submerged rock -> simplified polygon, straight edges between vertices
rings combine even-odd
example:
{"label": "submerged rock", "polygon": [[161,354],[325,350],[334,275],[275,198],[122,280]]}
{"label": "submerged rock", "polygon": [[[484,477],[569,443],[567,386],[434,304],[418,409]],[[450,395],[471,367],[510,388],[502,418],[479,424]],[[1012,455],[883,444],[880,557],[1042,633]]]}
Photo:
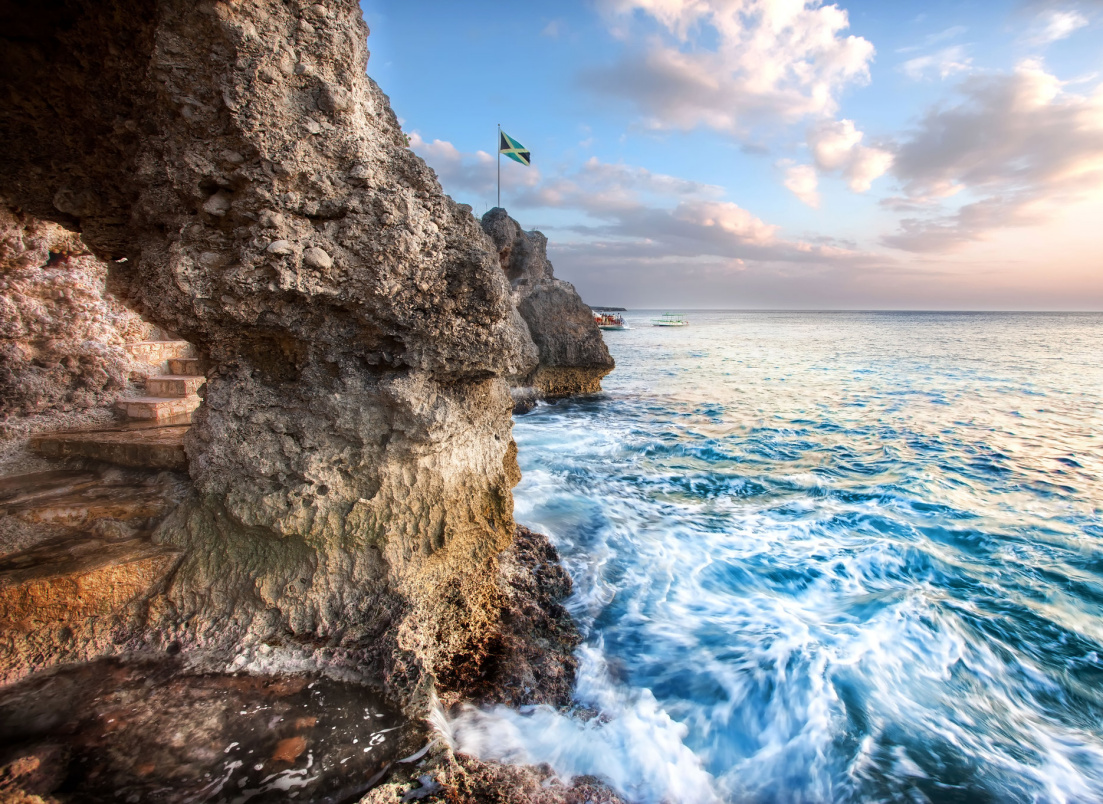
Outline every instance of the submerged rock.
{"label": "submerged rock", "polygon": [[495,207],[482,217],[482,227],[497,249],[500,267],[510,283],[514,303],[537,352],[538,363],[531,371],[513,376],[515,412],[527,412],[535,403],[530,388],[541,398],[551,399],[600,391],[600,380],[616,367],[590,309],[581,299],[571,284],[555,278],[552,265],[547,258],[547,238],[539,231],[525,232],[504,209]]}
{"label": "submerged rock", "polygon": [[229,801],[280,802],[291,800],[322,802],[356,801],[387,768],[409,727],[384,701],[377,690],[323,678],[215,675],[190,673],[180,660],[163,657],[157,661],[130,662],[102,661],[30,679],[0,691],[0,801],[11,801],[4,794],[19,791],[57,802],[153,801],[168,804]]}

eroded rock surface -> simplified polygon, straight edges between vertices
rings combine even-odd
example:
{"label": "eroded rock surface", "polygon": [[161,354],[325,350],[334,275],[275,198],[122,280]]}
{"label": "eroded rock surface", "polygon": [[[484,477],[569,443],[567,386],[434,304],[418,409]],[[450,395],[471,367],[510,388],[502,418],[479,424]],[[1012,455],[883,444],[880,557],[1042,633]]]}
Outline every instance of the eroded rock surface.
{"label": "eroded rock surface", "polygon": [[150,326],[106,290],[107,264],[93,256],[77,235],[54,223],[15,213],[0,203],[0,421],[14,417],[75,412],[110,405],[127,386],[132,367],[123,343],[146,338]]}
{"label": "eroded rock surface", "polygon": [[[557,600],[570,588],[547,540],[515,530],[511,489],[520,478],[510,428],[510,381],[538,382],[548,395],[591,390],[612,365],[605,350],[568,342],[597,331],[587,309],[551,273],[513,288],[476,219],[443,194],[432,172],[408,148],[385,96],[366,74],[366,32],[356,0],[110,0],[100,3],[52,0],[0,6],[0,200],[75,231],[111,269],[111,286],[152,323],[193,343],[206,371],[204,401],[185,440],[191,489],[144,544],[172,558],[172,567],[114,614],[93,614],[94,635],[58,622],[36,632],[33,661],[17,644],[7,681],[94,652],[176,652],[194,668],[287,674],[317,671],[380,678],[407,713],[423,717],[430,698],[565,702],[577,635]],[[485,785],[521,779],[532,793],[544,778],[478,765]],[[453,790],[464,800],[481,800],[461,761]],[[280,761],[296,753],[297,743],[272,749]]]}
{"label": "eroded rock surface", "polygon": [[555,278],[552,265],[547,258],[547,238],[539,231],[526,232],[504,209],[495,207],[483,216],[481,224],[497,250],[501,269],[510,282],[514,302],[538,353],[538,365],[530,371],[512,376],[511,382],[515,389],[514,399],[519,410],[530,408],[536,398],[556,398],[600,391],[600,380],[615,367],[590,308],[581,299],[571,284]]}
{"label": "eroded rock surface", "polygon": [[162,524],[154,540],[184,553],[169,590],[151,606],[151,648],[173,643],[228,660],[249,645],[295,645],[323,663],[334,658],[380,668],[405,701],[422,696],[434,681],[447,692],[482,676],[503,615],[497,556],[513,539],[511,487],[519,477],[511,436],[508,378],[532,374],[536,355],[512,302],[510,287],[474,218],[443,194],[432,172],[408,148],[385,96],[366,74],[365,28],[357,2],[128,0],[100,3],[59,0],[46,4],[6,4],[2,29],[0,135],[10,145],[0,163],[0,191],[7,202],[80,231],[88,246],[111,263],[115,285],[149,320],[194,344],[208,364],[205,399],[185,442],[195,493]]}

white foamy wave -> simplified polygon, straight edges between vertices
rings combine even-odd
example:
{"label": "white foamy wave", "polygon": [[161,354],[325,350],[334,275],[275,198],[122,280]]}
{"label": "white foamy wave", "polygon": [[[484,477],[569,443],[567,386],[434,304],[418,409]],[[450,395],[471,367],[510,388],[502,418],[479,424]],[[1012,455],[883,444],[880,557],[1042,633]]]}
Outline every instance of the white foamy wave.
{"label": "white foamy wave", "polygon": [[605,398],[542,408],[514,426],[524,477],[515,492],[517,519],[552,537],[576,586],[567,604],[585,639],[575,699],[600,715],[587,721],[548,709],[468,711],[451,724],[463,749],[509,761],[546,762],[563,775],[594,774],[607,778],[629,799],[651,802],[725,801],[752,804],[962,800],[1058,802],[1103,802],[1103,627],[1103,534],[1096,501],[1103,498],[1103,470],[1097,438],[1084,424],[1103,401],[1103,374],[1096,368],[1074,380],[1001,348],[1007,337],[1064,353],[1096,343],[1102,322],[913,316],[897,320],[861,315],[840,318],[779,315],[703,316],[674,343],[667,332],[622,332]]}
{"label": "white foamy wave", "polygon": [[458,750],[478,756],[513,763],[535,764],[548,763],[562,779],[586,775],[599,776],[625,797],[644,804],[675,802],[682,804],[712,804],[719,801],[713,787],[713,778],[704,770],[699,759],[684,743],[687,727],[671,719],[648,689],[632,690],[611,680],[599,646],[586,646],[579,650],[580,665],[576,697],[597,709],[601,715],[587,719],[565,714],[546,706],[527,708],[524,713],[502,706],[485,711],[468,706],[450,725]]}

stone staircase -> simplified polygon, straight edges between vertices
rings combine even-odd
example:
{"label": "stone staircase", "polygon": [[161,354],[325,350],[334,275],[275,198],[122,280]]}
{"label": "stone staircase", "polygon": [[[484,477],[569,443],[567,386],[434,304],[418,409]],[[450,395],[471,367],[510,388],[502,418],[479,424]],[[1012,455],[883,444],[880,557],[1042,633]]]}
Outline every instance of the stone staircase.
{"label": "stone staircase", "polygon": [[192,413],[202,404],[197,392],[205,381],[203,364],[190,343],[180,340],[157,340],[128,344],[126,348],[135,360],[149,365],[153,373],[145,379],[145,395],[120,397],[115,406],[130,420],[103,426],[38,435],[31,438],[29,446],[36,453],[55,459],[90,459],[122,466],[160,470],[187,471],[187,458],[184,446],[184,438],[190,426]]}
{"label": "stone staircase", "polygon": [[125,345],[128,351],[135,360],[157,367],[160,373],[148,377],[145,384],[146,395],[120,398],[116,405],[129,419],[151,421],[190,419],[191,413],[200,406],[201,400],[197,394],[199,388],[205,381],[201,364],[191,343],[180,340],[165,340],[161,341],[144,341]]}

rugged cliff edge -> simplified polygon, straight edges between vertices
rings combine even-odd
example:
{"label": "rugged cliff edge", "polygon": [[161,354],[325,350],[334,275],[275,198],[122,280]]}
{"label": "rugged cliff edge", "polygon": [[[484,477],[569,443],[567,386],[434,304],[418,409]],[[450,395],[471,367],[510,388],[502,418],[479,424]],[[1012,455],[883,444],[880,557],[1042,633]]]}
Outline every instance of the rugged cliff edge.
{"label": "rugged cliff edge", "polygon": [[529,371],[516,374],[510,378],[517,411],[529,410],[537,398],[551,399],[600,391],[600,379],[615,367],[590,308],[585,305],[571,284],[554,277],[553,266],[547,258],[547,238],[539,231],[526,232],[504,209],[496,207],[483,216],[481,224],[497,251],[501,267],[510,283],[513,299],[538,356],[538,364]]}
{"label": "rugged cliff edge", "polygon": [[318,663],[337,661],[378,669],[401,698],[414,702],[435,688],[458,692],[481,677],[504,612],[497,557],[514,539],[511,488],[519,477],[511,435],[508,378],[528,374],[537,362],[502,271],[473,217],[443,194],[431,170],[409,150],[385,96],[366,74],[365,26],[354,0],[328,2],[132,0],[99,3],[59,2],[3,6],[2,86],[0,184],[5,202],[82,233],[85,244],[112,265],[113,280],[147,319],[193,342],[210,365],[204,399],[186,443],[194,492],[161,526],[154,540],[184,552],[166,593],[148,604],[155,640],[218,657],[251,656],[248,646],[286,646]]}
{"label": "rugged cliff edge", "polygon": [[[103,655],[171,653],[197,671],[326,672],[349,680],[382,681],[391,700],[413,718],[423,717],[434,698],[566,703],[577,634],[558,601],[570,587],[546,538],[515,528],[511,490],[520,478],[511,432],[511,383],[532,383],[548,396],[592,390],[613,365],[573,288],[553,278],[539,234],[490,225],[497,255],[471,213],[444,195],[431,170],[409,150],[385,96],[367,75],[366,29],[356,0],[111,0],[32,3],[0,2],[0,202],[71,231],[111,270],[111,286],[150,323],[191,341],[207,365],[204,400],[186,440],[190,479],[157,498],[173,502],[150,537],[121,531],[100,534],[101,542],[156,563],[144,592],[136,574],[130,595],[76,618],[48,576],[0,585],[36,613],[35,593],[51,600],[47,621],[5,623],[0,662],[6,681]],[[103,570],[103,551],[85,560]]]}

